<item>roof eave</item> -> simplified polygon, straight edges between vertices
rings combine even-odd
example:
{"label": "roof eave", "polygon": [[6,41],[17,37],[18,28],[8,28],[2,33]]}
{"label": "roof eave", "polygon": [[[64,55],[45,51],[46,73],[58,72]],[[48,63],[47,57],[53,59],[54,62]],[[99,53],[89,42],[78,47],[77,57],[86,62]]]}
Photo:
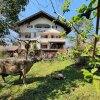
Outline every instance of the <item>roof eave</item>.
{"label": "roof eave", "polygon": [[65,24],[60,21],[61,20],[56,20],[56,18],[43,11],[39,11],[41,12],[35,13],[35,14],[24,19],[23,20],[16,23],[17,26],[20,26],[26,23],[30,23],[31,21],[36,19],[40,17],[41,15],[41,17],[45,17],[52,21],[54,20],[54,24],[55,23],[63,27],[66,32],[66,34],[70,33],[71,31],[71,27],[69,27]]}

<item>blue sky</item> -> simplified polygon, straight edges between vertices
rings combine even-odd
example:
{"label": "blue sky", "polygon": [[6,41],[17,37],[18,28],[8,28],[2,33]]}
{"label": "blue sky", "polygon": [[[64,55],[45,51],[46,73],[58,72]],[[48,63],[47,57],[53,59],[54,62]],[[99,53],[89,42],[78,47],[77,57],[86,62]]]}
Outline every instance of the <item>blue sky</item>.
{"label": "blue sky", "polygon": [[[53,10],[50,2],[50,0],[30,0],[29,4],[26,6],[26,10],[20,13],[19,16],[20,20],[21,20],[41,10],[42,10],[46,12],[55,17],[57,16],[53,13]],[[82,4],[84,3],[87,4],[89,3],[85,1],[87,0],[71,0],[70,11],[71,12],[67,13],[65,17],[68,19],[69,19],[74,15],[76,14],[75,8],[79,8],[81,5]],[[52,0],[55,8],[58,13],[62,14],[61,7],[64,3],[64,1],[62,0]],[[36,2],[37,1],[39,2]]]}
{"label": "blue sky", "polygon": [[[37,13],[37,12],[42,10],[55,17],[58,17],[54,14],[53,9],[51,5],[50,0],[30,0],[29,4],[27,5],[25,11],[21,12],[19,15],[19,19],[21,20],[27,17],[33,15],[31,14]],[[75,11],[75,7],[76,8],[82,7],[80,6],[85,3],[86,4],[88,5],[89,2],[85,0],[71,0],[71,4],[69,8],[70,8],[70,12],[66,13],[65,18],[69,20],[70,18],[71,20],[72,16],[76,15],[78,13]],[[61,7],[64,3],[64,0],[52,0],[55,8],[58,13],[62,14]],[[68,47],[70,45],[67,39],[66,44]],[[75,33],[73,32],[72,32],[68,35],[72,35]]]}

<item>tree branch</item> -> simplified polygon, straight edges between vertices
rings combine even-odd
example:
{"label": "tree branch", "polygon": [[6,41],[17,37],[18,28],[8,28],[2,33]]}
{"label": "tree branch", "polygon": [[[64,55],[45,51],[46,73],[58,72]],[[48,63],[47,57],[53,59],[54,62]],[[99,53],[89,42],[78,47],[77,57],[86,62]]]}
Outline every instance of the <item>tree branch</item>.
{"label": "tree branch", "polygon": [[[99,21],[100,17],[100,0],[98,0],[98,4],[97,15],[96,30],[96,35],[98,35],[99,29],[99,23],[100,19]],[[95,50],[96,51],[97,38],[95,36],[94,42],[93,55],[94,58],[96,54]]]}
{"label": "tree branch", "polygon": [[88,19],[89,19],[91,12],[97,9],[98,9],[98,5],[97,7],[90,9],[88,9],[85,13],[79,14],[82,18],[84,16]]}
{"label": "tree branch", "polygon": [[50,0],[51,4],[55,14],[59,16],[58,17],[64,18],[65,21],[68,22],[77,33],[80,34],[80,33],[71,22],[70,24],[70,21],[66,20],[63,16],[56,12],[56,11],[53,4],[52,0]]}

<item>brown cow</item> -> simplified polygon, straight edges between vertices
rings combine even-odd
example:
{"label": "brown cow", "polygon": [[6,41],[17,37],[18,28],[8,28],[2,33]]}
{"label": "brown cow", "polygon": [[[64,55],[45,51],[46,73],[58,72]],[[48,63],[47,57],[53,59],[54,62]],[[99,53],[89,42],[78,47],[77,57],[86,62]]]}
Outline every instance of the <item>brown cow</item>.
{"label": "brown cow", "polygon": [[0,64],[0,75],[1,75],[4,82],[6,82],[5,77],[9,75],[20,75],[19,80],[20,80],[23,75],[23,84],[25,84],[26,75],[27,71],[28,73],[29,71],[35,62],[39,61],[35,59],[36,60],[30,60],[16,61],[1,61]]}

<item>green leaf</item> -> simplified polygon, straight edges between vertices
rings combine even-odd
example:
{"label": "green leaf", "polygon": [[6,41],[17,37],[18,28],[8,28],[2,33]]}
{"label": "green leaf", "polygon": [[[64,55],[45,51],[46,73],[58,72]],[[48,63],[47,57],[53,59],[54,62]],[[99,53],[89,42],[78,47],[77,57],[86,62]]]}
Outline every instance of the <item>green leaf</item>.
{"label": "green leaf", "polygon": [[80,18],[80,15],[75,15],[77,16],[73,16],[72,19],[74,21],[80,20],[81,16]]}
{"label": "green leaf", "polygon": [[93,68],[91,71],[92,75],[93,74],[99,69],[97,68]]}
{"label": "green leaf", "polygon": [[96,17],[97,15],[97,13],[95,12],[93,12],[93,16]]}
{"label": "green leaf", "polygon": [[93,78],[97,80],[100,80],[100,76],[94,75]]}
{"label": "green leaf", "polygon": [[81,8],[76,8],[76,11],[80,13],[84,13],[84,12],[87,8],[88,7],[84,4],[82,4]]}
{"label": "green leaf", "polygon": [[87,70],[85,69],[80,70],[83,72],[84,76],[92,76],[94,75]]}
{"label": "green leaf", "polygon": [[88,70],[84,69],[80,70],[84,73],[90,73]]}
{"label": "green leaf", "polygon": [[93,79],[92,75],[87,75],[89,76],[84,76],[84,79],[89,82],[93,80]]}
{"label": "green leaf", "polygon": [[66,0],[64,4],[61,8],[63,12],[64,13],[70,11],[69,8],[70,3],[71,1],[70,0]]}

